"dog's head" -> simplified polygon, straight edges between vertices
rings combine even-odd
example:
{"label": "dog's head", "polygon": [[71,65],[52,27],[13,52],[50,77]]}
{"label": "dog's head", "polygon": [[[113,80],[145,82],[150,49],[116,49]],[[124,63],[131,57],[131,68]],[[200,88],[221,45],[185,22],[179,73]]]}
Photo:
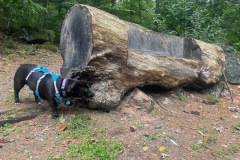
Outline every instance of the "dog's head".
{"label": "dog's head", "polygon": [[78,81],[70,79],[69,79],[67,83],[66,84],[66,89],[65,89],[67,97],[82,97],[91,98],[95,95],[94,94],[91,90],[89,85],[84,81]]}

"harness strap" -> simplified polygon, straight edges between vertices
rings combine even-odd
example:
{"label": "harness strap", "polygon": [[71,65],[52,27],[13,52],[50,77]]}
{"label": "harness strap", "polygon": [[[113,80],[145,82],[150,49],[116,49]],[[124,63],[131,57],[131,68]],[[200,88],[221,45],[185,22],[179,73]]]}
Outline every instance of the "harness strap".
{"label": "harness strap", "polygon": [[[50,74],[52,77],[54,85],[55,93],[55,99],[57,103],[59,103],[64,99],[60,96],[56,81],[59,76],[58,74],[53,73],[49,71],[47,67],[43,66],[39,66],[30,71],[26,78],[27,81],[28,79],[33,72],[42,72],[45,74],[41,76],[38,80],[36,86],[35,95],[40,98],[39,91],[38,92],[39,85],[41,81],[46,75]],[[63,88],[63,96],[66,96],[66,93],[64,89],[65,89],[66,79],[64,79],[61,88]]]}
{"label": "harness strap", "polygon": [[50,73],[52,77],[54,83],[55,93],[58,94],[59,94],[58,87],[57,89],[56,81],[59,76],[58,74]]}
{"label": "harness strap", "polygon": [[34,73],[34,68],[33,70],[31,70],[26,78],[27,81],[29,77],[32,73],[33,71]]}
{"label": "harness strap", "polygon": [[43,66],[37,66],[37,67],[30,71],[26,78],[27,81],[28,79],[33,72],[43,72],[44,74],[49,73],[49,71],[47,67]]}
{"label": "harness strap", "polygon": [[55,93],[55,99],[57,103],[60,103],[62,99],[62,97],[60,95],[59,91],[57,87],[56,81],[59,76],[59,75],[54,73],[50,73],[52,77],[54,83]]}
{"label": "harness strap", "polygon": [[38,80],[36,86],[35,94],[37,97],[41,97],[39,95],[39,90],[38,92],[39,85],[41,81],[47,74],[45,74],[41,76]]}

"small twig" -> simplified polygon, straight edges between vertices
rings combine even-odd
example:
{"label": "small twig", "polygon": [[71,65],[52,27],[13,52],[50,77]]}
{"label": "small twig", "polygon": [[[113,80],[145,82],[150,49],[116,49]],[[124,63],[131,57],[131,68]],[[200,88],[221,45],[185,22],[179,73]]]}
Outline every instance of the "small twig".
{"label": "small twig", "polygon": [[155,102],[162,108],[167,111],[170,111],[162,105],[162,104],[157,101]]}

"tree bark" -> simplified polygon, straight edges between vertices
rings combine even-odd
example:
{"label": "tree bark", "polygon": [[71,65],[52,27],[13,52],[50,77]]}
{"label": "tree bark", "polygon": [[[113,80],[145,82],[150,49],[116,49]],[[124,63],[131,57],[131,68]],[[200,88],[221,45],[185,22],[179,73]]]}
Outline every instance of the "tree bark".
{"label": "tree bark", "polygon": [[63,65],[61,69],[61,75],[69,77],[78,77],[80,79],[85,79],[92,83],[92,88],[96,95],[89,104],[91,108],[105,108],[109,109],[117,107],[125,93],[135,87],[146,85],[157,85],[166,88],[172,88],[180,86],[204,88],[211,84],[218,82],[223,73],[224,67],[223,63],[225,59],[222,49],[215,45],[191,38],[182,38],[174,36],[157,33],[123,21],[117,17],[101,10],[85,5],[75,5],[68,13],[63,24],[61,35],[61,54],[63,58]]}

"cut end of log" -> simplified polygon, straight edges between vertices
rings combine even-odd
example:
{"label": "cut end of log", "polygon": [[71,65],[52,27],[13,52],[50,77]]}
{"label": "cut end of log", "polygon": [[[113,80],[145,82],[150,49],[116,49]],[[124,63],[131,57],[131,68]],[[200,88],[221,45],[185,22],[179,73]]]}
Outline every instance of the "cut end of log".
{"label": "cut end of log", "polygon": [[61,48],[61,52],[63,60],[63,65],[61,69],[61,75],[70,77],[71,72],[70,74],[72,68],[76,69],[81,70],[87,66],[90,59],[91,54],[93,46],[92,43],[93,40],[92,25],[91,21],[92,17],[87,7],[80,5],[74,5],[68,13],[65,19],[63,27],[62,27],[60,44]]}

